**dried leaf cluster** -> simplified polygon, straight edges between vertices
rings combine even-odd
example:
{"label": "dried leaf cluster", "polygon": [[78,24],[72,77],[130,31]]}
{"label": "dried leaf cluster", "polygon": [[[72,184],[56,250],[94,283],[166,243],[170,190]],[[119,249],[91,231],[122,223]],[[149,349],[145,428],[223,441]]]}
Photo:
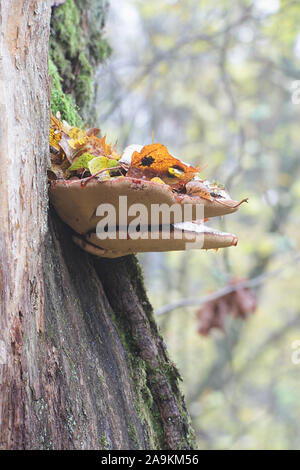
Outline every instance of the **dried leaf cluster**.
{"label": "dried leaf cluster", "polygon": [[120,156],[116,152],[116,147],[112,148],[106,141],[106,137],[99,138],[98,136],[100,129],[96,128],[92,128],[85,130],[70,126],[65,121],[60,122],[58,118],[51,116],[50,141],[51,168],[48,173],[49,180],[61,179],[82,178],[99,173],[102,179],[106,179],[111,177],[111,170],[115,170],[115,174],[120,174],[120,167],[118,163]]}
{"label": "dried leaf cluster", "polygon": [[196,313],[198,321],[198,332],[203,335],[208,335],[213,328],[224,330],[225,321],[227,316],[232,315],[233,317],[245,319],[256,310],[257,302],[255,293],[252,288],[246,287],[240,288],[238,285],[242,280],[231,282],[231,286],[237,284],[236,289],[227,294],[217,298],[204,304]]}
{"label": "dried leaf cluster", "polygon": [[168,185],[170,190],[186,194],[190,196],[199,196],[210,201],[214,200],[225,206],[226,201],[222,201],[224,194],[223,187],[216,183],[212,184],[201,179],[199,166],[194,167],[184,163],[170,154],[165,146],[159,143],[155,143],[141,147],[140,151],[133,151],[129,161],[125,161],[117,152],[116,145],[112,146],[106,143],[106,137],[99,138],[100,128],[81,129],[70,126],[67,122],[59,120],[59,116],[51,116],[50,141],[51,167],[48,173],[49,180],[64,179],[82,179],[82,185],[86,185],[90,179],[95,178],[102,180],[118,177],[126,177],[142,179]]}

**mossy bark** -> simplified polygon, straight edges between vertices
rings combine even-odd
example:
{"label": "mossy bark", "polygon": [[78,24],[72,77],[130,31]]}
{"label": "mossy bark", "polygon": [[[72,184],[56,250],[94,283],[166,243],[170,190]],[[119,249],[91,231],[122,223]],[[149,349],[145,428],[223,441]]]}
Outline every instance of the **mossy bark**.
{"label": "mossy bark", "polygon": [[[61,98],[80,107],[80,116],[86,120],[91,120],[91,112],[94,95],[94,70],[98,63],[104,61],[109,55],[111,51],[108,44],[102,35],[102,31],[108,4],[107,0],[69,0],[62,5],[53,9],[51,20],[50,53],[51,73],[55,80],[60,77],[62,90],[65,94],[60,94]],[[52,97],[52,111],[60,111],[64,119],[74,121],[74,116],[70,108],[66,110],[61,105],[56,87],[54,87]],[[75,116],[80,121],[78,111]]]}
{"label": "mossy bark", "polygon": [[[1,318],[0,355],[1,395],[0,448],[8,449],[190,449],[192,439],[191,430],[183,399],[178,388],[179,373],[169,359],[162,339],[158,331],[145,291],[139,266],[134,256],[111,260],[95,258],[80,250],[71,240],[71,230],[59,220],[53,209],[47,211],[46,176],[49,116],[49,96],[47,66],[47,54],[50,8],[49,1],[17,0],[13,16],[8,6],[1,3],[0,14],[5,34],[1,36],[3,56],[0,72],[0,93],[2,117],[6,117],[6,126],[1,136],[2,199],[0,240]],[[55,31],[63,31],[63,24],[54,21],[59,11],[75,15],[75,7],[80,14],[73,40],[82,33],[78,25],[84,24],[94,42],[95,30],[88,23],[89,9],[105,5],[99,0],[87,2],[68,0],[52,16],[52,32],[58,48],[60,40]],[[80,120],[78,109],[74,107],[77,91],[68,83],[68,90],[72,97],[65,95],[64,72],[53,62],[57,76],[52,81],[52,97],[55,92],[57,100],[52,105]],[[87,34],[84,50],[92,51]],[[103,57],[99,55],[92,67]],[[63,40],[60,55],[65,50]]]}
{"label": "mossy bark", "polygon": [[[45,294],[45,335],[47,339],[47,355],[43,358],[46,382],[37,388],[42,391],[36,398],[41,427],[39,431],[43,448],[142,449],[190,449],[192,440],[189,419],[178,386],[179,373],[168,357],[164,343],[157,329],[152,310],[146,295],[139,266],[135,257],[130,256],[112,260],[95,258],[79,249],[71,240],[72,231],[58,219],[55,212],[51,210],[49,216],[49,232],[45,241],[44,268]],[[56,425],[55,432],[49,425],[49,414]],[[53,391],[58,399],[53,400]]]}

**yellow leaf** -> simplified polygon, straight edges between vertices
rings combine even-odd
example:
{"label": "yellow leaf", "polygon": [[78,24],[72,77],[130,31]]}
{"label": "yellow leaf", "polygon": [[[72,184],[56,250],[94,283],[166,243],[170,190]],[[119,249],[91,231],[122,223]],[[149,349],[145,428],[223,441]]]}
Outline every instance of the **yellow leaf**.
{"label": "yellow leaf", "polygon": [[71,138],[68,142],[70,147],[74,149],[78,149],[85,145],[85,144],[87,141],[87,136],[83,136],[79,138]]}
{"label": "yellow leaf", "polygon": [[165,184],[163,180],[162,179],[158,177],[155,177],[150,180],[153,182],[159,183],[161,184]]}
{"label": "yellow leaf", "polygon": [[[92,175],[104,169],[108,168],[108,158],[103,156],[99,156],[101,157],[96,157],[89,161],[88,163],[88,167]],[[110,174],[108,172],[103,172],[108,175]]]}
{"label": "yellow leaf", "polygon": [[86,136],[86,132],[76,127],[74,127],[69,130],[69,135],[71,139],[79,139]]}
{"label": "yellow leaf", "polygon": [[61,132],[52,128],[50,128],[50,144],[53,148],[54,147],[59,150],[60,148],[59,143],[61,139]]}

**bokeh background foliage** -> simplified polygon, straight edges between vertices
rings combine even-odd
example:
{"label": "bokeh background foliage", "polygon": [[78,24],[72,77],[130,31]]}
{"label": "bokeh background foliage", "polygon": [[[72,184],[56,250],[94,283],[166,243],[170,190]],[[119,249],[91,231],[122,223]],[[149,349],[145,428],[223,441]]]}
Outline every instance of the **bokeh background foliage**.
{"label": "bokeh background foliage", "polygon": [[[213,330],[207,338],[197,334],[196,305],[173,310],[157,317],[171,354],[183,377],[183,389],[196,433],[199,449],[300,449],[300,443],[300,364],[291,358],[300,335],[299,246],[300,197],[299,160],[300,137],[299,126],[300,108],[294,88],[300,78],[300,3],[292,0],[215,0],[183,0],[112,0],[105,34],[114,52],[97,73],[97,93],[94,99],[96,122],[111,141],[118,140],[119,151],[129,144],[150,144],[152,129],[156,140],[165,144],[171,153],[186,161],[203,167],[203,177],[224,183],[234,199],[249,197],[249,204],[224,220],[209,221],[214,227],[233,232],[239,236],[238,247],[216,252],[152,253],[140,257],[144,270],[150,299],[157,310],[177,300],[189,298],[199,298],[199,306],[204,296],[226,285],[231,279],[258,279],[255,285],[258,302],[257,311],[246,320],[227,317],[224,331]],[[76,79],[76,60],[87,61],[84,78],[79,79],[75,94],[85,117],[84,96],[90,92],[89,85],[82,93],[81,84],[89,83],[89,62],[94,60],[94,54],[108,54],[109,49],[101,38],[93,38],[93,47],[72,43],[72,27],[78,24],[76,9],[80,9],[81,1],[68,0],[56,13],[62,16],[73,3],[68,30],[58,30],[57,34],[67,34],[70,62],[62,64],[53,41],[51,56],[59,72],[71,81]]]}

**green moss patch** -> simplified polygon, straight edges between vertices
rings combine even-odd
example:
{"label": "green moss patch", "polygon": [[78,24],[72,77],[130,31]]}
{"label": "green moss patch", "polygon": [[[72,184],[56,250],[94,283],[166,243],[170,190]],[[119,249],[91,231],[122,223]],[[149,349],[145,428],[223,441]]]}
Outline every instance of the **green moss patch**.
{"label": "green moss patch", "polygon": [[63,92],[62,85],[62,80],[59,74],[56,66],[50,57],[49,62],[49,73],[51,77],[51,111],[55,116],[57,112],[61,112],[61,118],[67,121],[70,125],[80,127],[83,123],[81,118],[79,114],[79,109],[72,95],[68,95]]}
{"label": "green moss patch", "polygon": [[[56,66],[55,77],[60,76],[61,91],[66,95],[66,105],[76,103],[80,110],[81,115],[86,119],[94,96],[94,71],[97,64],[104,61],[109,55],[111,50],[106,41],[102,36],[101,32],[107,7],[106,0],[101,0],[96,2],[92,0],[69,0],[57,8],[53,8],[51,20],[50,51],[50,58],[52,63]],[[55,95],[52,99],[57,98],[57,90]],[[52,76],[54,71],[49,70]]]}

